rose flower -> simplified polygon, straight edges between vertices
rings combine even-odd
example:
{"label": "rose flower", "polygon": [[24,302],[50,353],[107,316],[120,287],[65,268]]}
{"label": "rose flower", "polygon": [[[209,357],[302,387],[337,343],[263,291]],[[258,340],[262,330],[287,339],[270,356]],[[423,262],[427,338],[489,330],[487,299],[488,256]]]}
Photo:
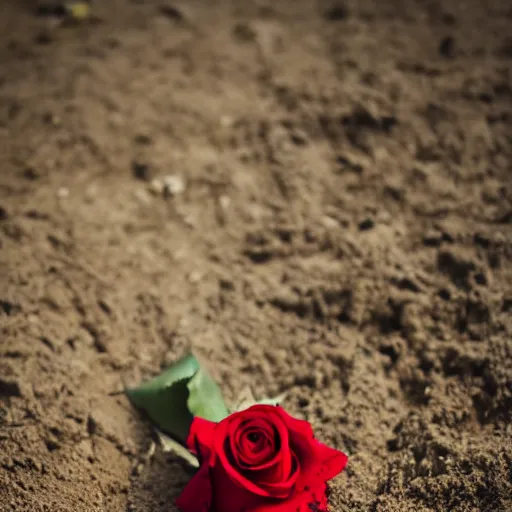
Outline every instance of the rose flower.
{"label": "rose flower", "polygon": [[196,417],[191,426],[187,441],[188,449],[199,457],[201,466],[177,500],[177,505],[182,512],[296,512],[327,511],[327,481],[342,471],[347,463],[347,455],[317,441],[308,422],[295,419],[289,415],[279,406],[257,405],[232,414],[218,424]]}

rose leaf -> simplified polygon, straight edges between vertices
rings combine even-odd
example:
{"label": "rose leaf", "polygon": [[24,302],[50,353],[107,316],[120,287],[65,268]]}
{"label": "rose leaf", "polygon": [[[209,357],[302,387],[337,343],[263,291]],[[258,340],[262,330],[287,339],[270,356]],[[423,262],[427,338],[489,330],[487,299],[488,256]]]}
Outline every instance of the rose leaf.
{"label": "rose leaf", "polygon": [[199,361],[192,355],[188,355],[178,361],[169,368],[153,379],[135,388],[126,389],[125,393],[134,405],[145,412],[151,421],[161,430],[181,442],[185,443],[194,414],[188,409],[189,391],[189,383],[200,368]]}
{"label": "rose leaf", "polygon": [[203,369],[199,368],[192,378],[188,382],[187,386],[189,391],[189,395],[187,405],[190,412],[195,416],[215,422],[219,422],[229,415],[229,411],[225,403],[221,390],[217,385]]}

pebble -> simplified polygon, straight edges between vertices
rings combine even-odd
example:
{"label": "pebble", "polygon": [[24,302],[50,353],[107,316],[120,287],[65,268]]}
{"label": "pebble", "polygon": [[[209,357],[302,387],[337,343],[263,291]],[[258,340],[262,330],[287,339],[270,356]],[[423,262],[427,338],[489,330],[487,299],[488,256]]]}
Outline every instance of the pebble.
{"label": "pebble", "polygon": [[137,189],[133,192],[135,197],[140,203],[145,204],[149,204],[151,200],[151,197],[145,189]]}
{"label": "pebble", "polygon": [[150,182],[149,187],[149,191],[152,193],[156,195],[162,195],[164,190],[164,185],[162,181],[158,179],[154,179]]}
{"label": "pebble", "polygon": [[69,195],[69,189],[65,187],[60,187],[57,192],[57,194],[58,198],[63,199],[68,197]]}
{"label": "pebble", "polygon": [[165,196],[175,196],[180,194],[184,192],[185,188],[185,183],[182,177],[175,175],[168,175],[162,179],[163,185],[163,192]]}
{"label": "pebble", "polygon": [[443,238],[443,234],[439,230],[429,229],[425,234],[423,238],[424,245],[434,247],[441,245]]}
{"label": "pebble", "polygon": [[223,210],[227,210],[231,204],[231,199],[229,196],[223,195],[219,198],[219,203],[221,207]]}
{"label": "pebble", "polygon": [[202,279],[203,275],[201,272],[197,271],[193,271],[189,274],[188,279],[190,283],[196,283],[200,281]]}
{"label": "pebble", "polygon": [[331,229],[335,229],[339,227],[339,224],[337,220],[332,217],[328,216],[324,216],[321,218],[321,222],[325,228]]}
{"label": "pebble", "polygon": [[229,128],[233,126],[234,124],[234,119],[230,116],[226,115],[222,115],[220,119],[220,126],[223,128]]}
{"label": "pebble", "polygon": [[85,191],[84,196],[85,201],[89,204],[93,202],[98,193],[98,190],[96,184],[92,184],[87,187]]}

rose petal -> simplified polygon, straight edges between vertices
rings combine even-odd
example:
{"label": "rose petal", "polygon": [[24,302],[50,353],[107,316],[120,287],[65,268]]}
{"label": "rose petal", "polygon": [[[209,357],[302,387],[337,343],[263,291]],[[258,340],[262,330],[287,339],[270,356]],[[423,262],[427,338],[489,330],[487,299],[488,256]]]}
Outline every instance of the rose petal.
{"label": "rose petal", "polygon": [[285,410],[280,407],[276,407],[289,430],[292,449],[295,449],[301,465],[301,474],[314,475],[324,481],[330,480],[344,469],[349,458],[342,452],[329,447],[315,439],[311,425],[306,421],[296,419],[289,415]]}
{"label": "rose petal", "polygon": [[[239,453],[237,453],[240,465],[249,470],[259,466],[273,464],[272,459],[274,459],[279,450],[276,447],[276,440],[278,447],[280,446],[277,433],[271,426],[269,430],[264,430],[251,423],[243,429],[238,439],[237,446]],[[251,440],[251,435],[258,437],[256,441]]]}
{"label": "rose petal", "polygon": [[309,512],[313,511],[324,512],[328,510],[328,502],[326,494],[327,488],[326,482],[334,477],[344,469],[349,458],[342,452],[329,447],[315,439],[311,425],[306,421],[296,419],[289,415],[282,408],[276,407],[281,417],[289,429],[291,446],[300,461],[300,475],[297,481],[295,494],[291,499],[265,507],[251,509],[247,512],[287,512],[291,511],[302,512]]}
{"label": "rose petal", "polygon": [[[277,433],[273,425],[264,418],[250,419],[243,419],[240,417],[235,419],[230,424],[228,432],[230,449],[236,466],[244,469],[249,470],[256,466],[267,463],[276,454],[276,435]],[[258,435],[260,438],[257,442],[253,442],[248,438],[251,433]]]}
{"label": "rose petal", "polygon": [[315,451],[315,455],[320,464],[319,473],[320,471],[319,477],[326,481],[330,480],[342,472],[348,463],[348,456],[342,452],[327,446],[315,440],[314,447]]}
{"label": "rose petal", "polygon": [[190,428],[186,444],[188,449],[194,454],[202,459],[209,457],[209,455],[213,447],[215,431],[217,427],[216,423],[197,417],[195,417]]}
{"label": "rose petal", "polygon": [[262,489],[267,491],[271,497],[288,498],[294,493],[294,487],[300,476],[300,469],[294,453],[293,455],[295,462],[289,475],[286,476],[284,480],[278,480],[275,483],[276,475],[274,468],[260,472],[257,473],[258,477],[258,486]]}
{"label": "rose petal", "polygon": [[177,507],[183,512],[210,512],[212,505],[212,487],[210,471],[208,462],[204,462],[201,466],[197,473],[193,477],[177,499],[176,502]]}
{"label": "rose petal", "polygon": [[328,486],[324,483],[315,487],[307,486],[303,486],[297,489],[294,495],[289,499],[278,501],[261,501],[248,508],[243,508],[244,512],[329,512],[326,492]]}
{"label": "rose petal", "polygon": [[[230,416],[231,421],[226,421],[219,423],[215,438],[214,450],[217,456],[216,463],[219,462],[231,479],[244,489],[253,494],[265,497],[288,498],[298,476],[296,471],[292,472],[292,456],[289,448],[289,432],[279,414],[274,407],[264,406],[253,406],[253,407]],[[266,418],[265,422],[276,428],[280,438],[281,445],[280,450],[273,459],[264,465],[272,463],[276,468],[273,473],[269,472],[261,475],[265,481],[261,481],[252,470],[250,478],[241,473],[239,468],[235,466],[226,453],[225,439],[232,431],[230,423],[234,422],[240,426],[240,419],[248,422],[252,420],[260,422],[262,418]]]}
{"label": "rose petal", "polygon": [[281,480],[288,479],[292,469],[292,457],[289,448],[289,434],[288,429],[277,411],[275,407],[263,405],[254,405],[242,413],[250,413],[250,416],[255,418],[255,421],[261,421],[262,417],[267,418],[266,423],[277,432],[276,440],[275,444],[276,448],[275,457],[267,462],[251,468],[252,471],[260,471],[275,466],[279,473],[273,479]]}
{"label": "rose petal", "polygon": [[245,489],[232,479],[221,464],[212,469],[213,480],[212,485],[213,490],[212,501],[212,512],[235,512],[248,511],[255,507],[263,501],[262,497],[251,492]]}

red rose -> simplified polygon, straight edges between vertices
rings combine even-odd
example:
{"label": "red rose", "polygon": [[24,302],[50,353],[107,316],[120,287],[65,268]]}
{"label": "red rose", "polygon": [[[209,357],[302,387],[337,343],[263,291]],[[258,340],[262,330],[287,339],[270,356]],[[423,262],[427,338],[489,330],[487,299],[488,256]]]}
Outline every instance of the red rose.
{"label": "red rose", "polygon": [[347,455],[316,441],[309,422],[294,419],[280,407],[265,405],[255,405],[243,411],[233,413],[218,424],[199,418],[194,418],[187,441],[188,448],[200,458],[201,467],[177,500],[177,505],[182,512],[327,512],[326,482],[342,471],[347,463]]}

